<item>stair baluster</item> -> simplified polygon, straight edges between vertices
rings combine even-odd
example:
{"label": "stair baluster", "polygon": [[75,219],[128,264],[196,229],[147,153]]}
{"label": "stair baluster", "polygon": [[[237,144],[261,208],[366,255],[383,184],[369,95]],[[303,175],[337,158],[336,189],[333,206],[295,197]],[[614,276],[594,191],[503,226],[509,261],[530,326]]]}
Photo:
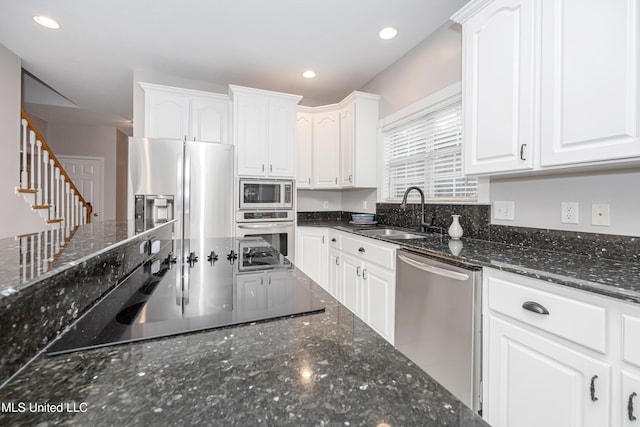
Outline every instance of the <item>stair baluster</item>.
{"label": "stair baluster", "polygon": [[22,118],[21,122],[22,126],[22,133],[21,131],[22,139],[22,159],[21,163],[20,184],[20,189],[27,189],[28,187],[27,157],[27,128],[28,122]]}

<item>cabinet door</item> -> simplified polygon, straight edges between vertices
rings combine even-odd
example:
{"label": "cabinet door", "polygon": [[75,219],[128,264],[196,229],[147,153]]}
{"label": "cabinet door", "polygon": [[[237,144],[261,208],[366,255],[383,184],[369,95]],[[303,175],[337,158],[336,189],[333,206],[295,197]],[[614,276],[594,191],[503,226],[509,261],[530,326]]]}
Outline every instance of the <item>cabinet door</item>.
{"label": "cabinet door", "polygon": [[165,138],[183,140],[189,138],[190,96],[172,92],[166,92],[161,90],[145,89],[145,137],[154,138]]}
{"label": "cabinet door", "polygon": [[366,322],[377,332],[393,345],[395,312],[395,277],[393,274],[369,264],[364,264],[362,274],[362,292],[363,306],[362,315]]}
{"label": "cabinet door", "polygon": [[239,319],[252,316],[253,314],[263,312],[267,306],[265,281],[265,277],[263,273],[255,273],[251,274],[239,274],[236,276],[237,292],[237,307],[236,314]]}
{"label": "cabinet door", "polygon": [[640,63],[639,5],[637,0],[558,0],[543,8],[541,127],[541,165],[556,165],[618,159],[640,155]]}
{"label": "cabinet door", "polygon": [[328,289],[329,293],[335,298],[339,301],[343,301],[344,298],[343,291],[340,280],[340,268],[341,256],[340,252],[336,250],[330,249],[329,252],[329,266]]}
{"label": "cabinet door", "polygon": [[354,124],[355,126],[355,103],[349,103],[342,108],[340,112],[340,183],[342,187],[354,187],[354,182],[355,133]]}
{"label": "cabinet door", "polygon": [[463,29],[464,98],[464,173],[469,174],[482,174],[530,169],[532,165],[532,147],[534,143],[535,95],[536,38],[538,34],[535,17],[536,9],[540,7],[538,0],[503,0],[492,2],[466,22]]}
{"label": "cabinet door", "polygon": [[342,283],[344,299],[341,302],[350,310],[355,314],[360,317],[361,286],[360,279],[362,268],[359,260],[343,254],[340,261],[340,282]]}
{"label": "cabinet door", "polygon": [[234,122],[236,141],[238,166],[237,175],[242,176],[267,176],[267,171],[268,113],[268,98],[264,96],[242,93],[237,93],[234,98]]}
{"label": "cabinet door", "polygon": [[313,125],[314,175],[313,184],[315,188],[339,188],[339,164],[340,124],[339,111],[331,111],[333,112],[319,113],[314,116]]}
{"label": "cabinet door", "polygon": [[621,374],[621,401],[615,410],[622,412],[620,425],[624,427],[637,427],[640,423],[640,374],[637,372],[632,372],[623,370]]}
{"label": "cabinet door", "polygon": [[327,289],[328,261],[327,229],[320,227],[297,227],[297,239],[296,266],[324,289]]}
{"label": "cabinet door", "polygon": [[308,113],[298,113],[297,117],[296,134],[296,185],[298,189],[312,188],[312,168],[313,162],[312,129],[312,115]]}
{"label": "cabinet door", "polygon": [[610,425],[611,383],[611,369],[609,365],[537,334],[488,314],[488,338],[485,338],[484,377],[485,384],[484,413],[487,420],[493,427],[567,427],[576,426],[593,427]]}
{"label": "cabinet door", "polygon": [[210,99],[203,97],[192,97],[191,102],[191,127],[190,138],[199,141],[225,143],[229,142],[228,134],[229,108],[229,102],[225,100]]}
{"label": "cabinet door", "polygon": [[265,275],[267,308],[270,314],[285,314],[290,313],[290,309],[294,295],[294,289],[295,283],[289,271],[273,271],[275,272],[270,272]]}
{"label": "cabinet door", "polygon": [[296,142],[296,103],[289,100],[282,100],[273,97],[269,101],[268,158],[268,176],[279,177],[293,178],[295,174]]}

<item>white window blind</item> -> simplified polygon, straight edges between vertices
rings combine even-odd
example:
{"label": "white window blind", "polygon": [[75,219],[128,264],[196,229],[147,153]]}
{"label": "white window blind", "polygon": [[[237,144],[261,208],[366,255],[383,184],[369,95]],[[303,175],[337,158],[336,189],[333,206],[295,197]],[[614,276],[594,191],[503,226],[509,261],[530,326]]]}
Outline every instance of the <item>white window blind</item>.
{"label": "white window blind", "polygon": [[425,198],[443,200],[477,200],[477,179],[462,177],[462,110],[460,98],[456,96],[455,100],[407,122],[384,131],[384,175],[383,190],[384,198],[390,200],[400,199],[408,187],[417,186],[424,190]]}

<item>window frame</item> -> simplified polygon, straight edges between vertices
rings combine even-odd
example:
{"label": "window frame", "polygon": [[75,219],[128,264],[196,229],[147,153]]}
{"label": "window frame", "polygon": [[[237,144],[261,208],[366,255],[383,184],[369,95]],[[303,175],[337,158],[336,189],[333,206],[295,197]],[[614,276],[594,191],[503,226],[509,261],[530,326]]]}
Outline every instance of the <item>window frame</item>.
{"label": "window frame", "polygon": [[[378,176],[378,203],[399,203],[402,198],[385,198],[384,192],[385,184],[385,161],[384,157],[385,151],[385,132],[413,121],[459,101],[462,103],[461,83],[458,82],[432,95],[418,101],[398,111],[387,116],[379,121],[378,168],[381,172]],[[478,179],[477,188],[477,196],[473,198],[447,198],[441,197],[435,198],[425,197],[425,202],[436,204],[487,204],[489,197],[489,180],[479,177],[471,177]],[[414,202],[419,200],[418,192],[411,192],[408,200]],[[461,146],[464,152],[464,135]]]}

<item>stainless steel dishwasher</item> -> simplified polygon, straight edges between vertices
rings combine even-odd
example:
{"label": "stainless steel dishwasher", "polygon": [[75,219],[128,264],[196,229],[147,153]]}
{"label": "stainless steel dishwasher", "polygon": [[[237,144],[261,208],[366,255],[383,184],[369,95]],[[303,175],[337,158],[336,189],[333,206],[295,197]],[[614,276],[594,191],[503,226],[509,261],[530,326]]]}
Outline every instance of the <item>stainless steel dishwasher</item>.
{"label": "stainless steel dishwasher", "polygon": [[395,325],[395,345],[399,350],[468,406],[476,411],[481,409],[480,360],[481,350],[481,317],[481,282],[480,269],[449,264],[425,257],[403,249],[398,249],[397,254]]}

